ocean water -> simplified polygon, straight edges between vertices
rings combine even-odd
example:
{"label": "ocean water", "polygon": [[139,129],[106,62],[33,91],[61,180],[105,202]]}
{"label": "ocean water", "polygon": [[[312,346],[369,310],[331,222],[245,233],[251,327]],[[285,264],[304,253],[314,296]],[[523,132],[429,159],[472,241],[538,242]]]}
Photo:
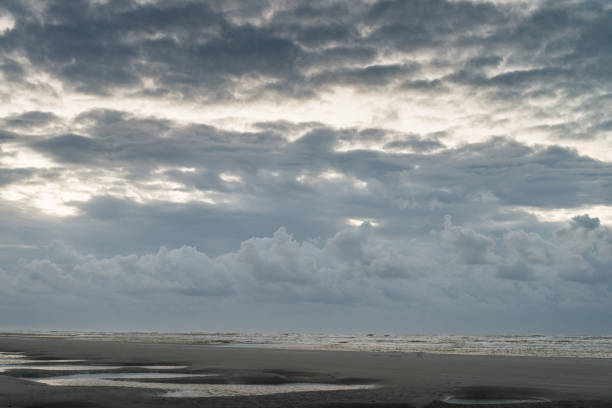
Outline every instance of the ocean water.
{"label": "ocean water", "polygon": [[230,347],[265,347],[291,349],[346,350],[380,352],[407,352],[449,354],[525,356],[603,358],[612,358],[612,336],[556,336],[534,335],[422,335],[378,334],[374,333],[358,335],[286,333],[267,334],[261,333],[217,333],[195,332],[190,333],[128,332],[27,332],[28,336],[55,337],[67,338],[77,341],[98,340],[111,340],[129,342],[197,344],[214,345]]}

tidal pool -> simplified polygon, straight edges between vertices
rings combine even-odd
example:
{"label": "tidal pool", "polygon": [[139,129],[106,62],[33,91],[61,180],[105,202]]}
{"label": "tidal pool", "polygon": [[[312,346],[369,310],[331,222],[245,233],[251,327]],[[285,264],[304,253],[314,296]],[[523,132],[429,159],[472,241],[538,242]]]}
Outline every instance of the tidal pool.
{"label": "tidal pool", "polygon": [[323,391],[348,390],[370,388],[374,385],[348,385],[307,383],[269,384],[187,384],[145,382],[137,380],[142,379],[159,378],[157,379],[215,376],[214,374],[155,373],[142,373],[110,373],[78,374],[35,379],[26,379],[28,380],[55,386],[106,386],[143,388],[160,390],[164,397],[186,398],[203,397],[260,395],[294,392]]}
{"label": "tidal pool", "polygon": [[186,386],[175,390],[166,389],[163,397],[188,398],[216,397],[225,396],[246,396],[275,394],[297,392],[330,391],[368,389],[377,387],[371,384],[355,385],[322,384],[310,383],[290,383],[288,384],[272,385],[242,384],[209,384],[203,385],[197,384],[183,384]]}
{"label": "tidal pool", "polygon": [[[349,390],[363,389],[376,387],[368,384],[356,385],[305,383],[267,384],[198,384],[196,377],[216,376],[216,374],[203,374],[173,373],[167,371],[185,368],[187,366],[163,365],[145,365],[135,366],[68,364],[77,362],[81,360],[37,360],[29,359],[24,354],[16,353],[0,353],[0,373],[10,370],[21,369],[52,371],[107,371],[123,369],[145,369],[150,371],[142,372],[119,372],[79,373],[41,378],[24,378],[24,380],[55,386],[90,387],[104,386],[109,387],[128,387],[158,390],[163,397],[183,398],[260,395],[295,392]],[[194,383],[155,382],[151,379],[172,379],[174,378],[194,378]],[[150,372],[157,369],[162,372]]]}
{"label": "tidal pool", "polygon": [[444,399],[444,403],[445,402],[449,404],[460,405],[497,405],[516,404],[537,403],[550,402],[549,400],[542,398],[527,398],[519,399],[521,398],[503,399],[476,399],[453,397],[452,396]]}
{"label": "tidal pool", "polygon": [[57,364],[42,365],[20,364],[6,364],[0,366],[0,372],[5,372],[9,370],[22,369],[38,370],[51,371],[76,371],[99,370],[112,370],[122,368],[122,366],[115,366],[93,365],[79,365]]}
{"label": "tidal pool", "polygon": [[27,379],[29,380],[50,385],[79,386],[132,386],[124,384],[131,384],[138,381],[115,381],[117,380],[130,379],[171,378],[192,377],[215,376],[212,374],[195,374],[142,372],[132,373],[84,373],[33,379]]}

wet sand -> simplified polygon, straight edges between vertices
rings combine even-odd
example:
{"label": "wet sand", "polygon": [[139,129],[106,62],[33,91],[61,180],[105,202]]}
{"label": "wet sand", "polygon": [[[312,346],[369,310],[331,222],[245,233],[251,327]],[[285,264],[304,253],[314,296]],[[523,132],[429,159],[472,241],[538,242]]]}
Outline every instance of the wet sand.
{"label": "wet sand", "polygon": [[343,351],[319,351],[221,347],[202,345],[126,343],[107,341],[82,341],[9,336],[0,338],[0,352],[25,352],[29,357],[38,359],[83,360],[90,364],[131,366],[148,365],[187,365],[176,372],[199,374],[214,372],[220,375],[213,380],[202,376],[200,381],[214,381],[231,384],[277,384],[299,382],[337,384],[378,384],[375,389],[291,393],[256,396],[195,398],[163,398],[156,390],[118,387],[56,387],[23,380],[17,377],[48,375],[34,370],[0,374],[0,407],[68,407],[326,407],[330,408],[371,407],[466,407],[442,402],[448,396],[470,399],[544,398],[552,402],[507,405],[514,407],[612,407],[612,359],[598,359],[441,355],[414,353],[378,353]]}

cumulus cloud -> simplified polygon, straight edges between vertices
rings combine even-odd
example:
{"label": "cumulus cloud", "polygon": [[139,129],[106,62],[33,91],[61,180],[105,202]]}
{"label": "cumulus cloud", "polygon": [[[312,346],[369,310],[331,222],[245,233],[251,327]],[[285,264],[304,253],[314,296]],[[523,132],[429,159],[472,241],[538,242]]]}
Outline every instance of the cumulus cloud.
{"label": "cumulus cloud", "polygon": [[496,242],[491,239],[470,229],[459,227],[453,225],[450,216],[446,216],[445,221],[445,227],[441,237],[449,243],[457,257],[458,263],[473,264],[485,264],[494,262],[493,251]]}
{"label": "cumulus cloud", "polygon": [[579,215],[572,218],[572,227],[577,228],[583,228],[587,230],[592,230],[597,228],[600,226],[600,222],[599,218],[595,217],[591,217],[587,214]]}
{"label": "cumulus cloud", "polygon": [[270,237],[247,239],[236,251],[213,257],[187,246],[171,250],[162,247],[157,252],[140,256],[132,255],[101,258],[84,254],[59,241],[45,248],[45,257],[40,259],[18,259],[11,276],[3,276],[11,284],[10,290],[16,290],[25,294],[39,294],[64,292],[82,295],[112,293],[128,296],[155,293],[172,293],[189,296],[235,296],[260,297],[273,301],[316,301],[333,303],[360,300],[357,291],[370,291],[352,280],[373,282],[389,279],[410,279],[417,275],[418,261],[410,262],[406,255],[393,250],[386,251],[383,243],[371,236],[370,227],[365,226],[341,231],[322,246],[318,246],[311,242],[298,242],[282,227]]}
{"label": "cumulus cloud", "polygon": [[54,114],[47,112],[35,111],[31,111],[16,115],[12,115],[4,119],[4,123],[7,127],[12,128],[25,128],[38,127],[43,126],[53,121],[58,119]]}
{"label": "cumulus cloud", "polygon": [[[243,242],[237,250],[211,257],[193,247],[185,246],[172,250],[162,247],[156,253],[99,258],[92,254],[84,254],[61,242],[47,246],[39,259],[19,259],[11,270],[5,272],[5,278],[11,285],[4,289],[13,293],[38,294],[68,292],[83,295],[109,292],[132,296],[148,293],[172,293],[189,296],[228,296],[257,297],[276,302],[308,301],[336,303],[372,301],[392,288],[418,286],[424,281],[436,285],[445,285],[458,279],[478,280],[484,272],[491,280],[538,281],[538,285],[558,284],[563,287],[563,281],[578,282],[585,285],[608,284],[612,281],[612,236],[607,228],[601,227],[588,231],[565,228],[546,238],[523,230],[509,230],[500,237],[485,235],[468,228],[454,225],[448,216],[439,234],[441,243],[434,236],[418,245],[386,238],[375,232],[369,224],[343,230],[321,243],[314,241],[299,242],[282,227],[269,237],[251,238]],[[450,251],[441,251],[445,244],[450,244]]]}

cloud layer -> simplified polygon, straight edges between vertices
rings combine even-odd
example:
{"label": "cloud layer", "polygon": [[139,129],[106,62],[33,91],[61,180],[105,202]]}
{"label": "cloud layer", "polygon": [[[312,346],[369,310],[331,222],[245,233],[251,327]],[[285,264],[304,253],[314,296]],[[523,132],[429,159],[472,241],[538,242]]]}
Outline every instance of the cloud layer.
{"label": "cloud layer", "polygon": [[[368,331],[370,327],[402,332],[463,330],[489,331],[609,332],[612,259],[612,181],[610,48],[612,9],[608,2],[595,0],[518,2],[429,0],[389,1],[176,1],[44,1],[7,1],[0,5],[0,172],[0,317],[0,327],[126,327],[142,321],[143,328],[197,328],[327,330],[340,329]],[[149,310],[178,323],[176,327],[154,321]],[[204,321],[188,317],[209,310]],[[82,315],[65,317],[75,307]]]}

